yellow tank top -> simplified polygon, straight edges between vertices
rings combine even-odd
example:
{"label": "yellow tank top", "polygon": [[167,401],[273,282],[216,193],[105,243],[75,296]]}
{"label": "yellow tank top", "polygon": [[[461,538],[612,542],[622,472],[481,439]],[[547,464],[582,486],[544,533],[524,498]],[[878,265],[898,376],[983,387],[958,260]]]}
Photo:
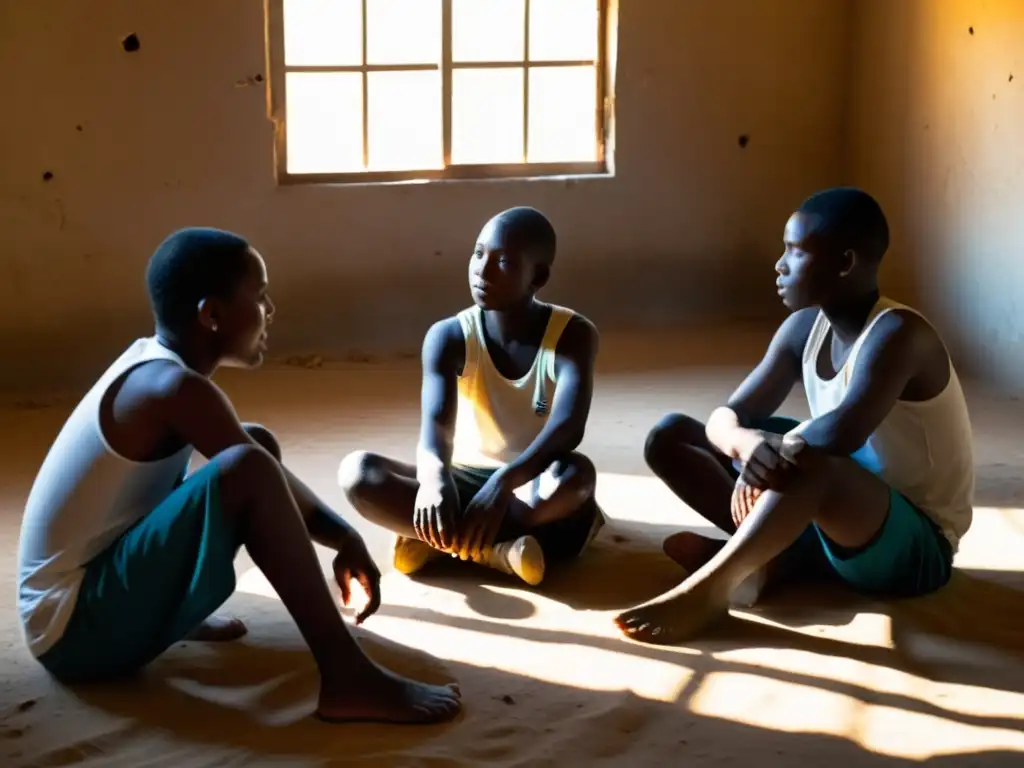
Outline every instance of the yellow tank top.
{"label": "yellow tank top", "polygon": [[495,367],[486,345],[483,310],[475,306],[460,312],[457,316],[463,331],[466,351],[463,371],[458,380],[458,405],[452,457],[453,464],[470,467],[494,467],[504,465],[518,457],[534,440],[546,424],[556,389],[555,362],[558,341],[574,313],[568,309],[553,305],[546,330],[533,363],[525,375],[517,380],[506,379]]}

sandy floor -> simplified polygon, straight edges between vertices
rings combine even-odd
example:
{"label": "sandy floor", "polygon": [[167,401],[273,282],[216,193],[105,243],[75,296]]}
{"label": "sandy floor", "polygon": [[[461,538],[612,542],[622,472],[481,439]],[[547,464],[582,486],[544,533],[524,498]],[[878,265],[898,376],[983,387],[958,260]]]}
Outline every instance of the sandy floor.
{"label": "sandy floor", "polygon": [[[640,458],[645,432],[663,412],[680,409],[704,417],[743,373],[735,363],[751,355],[750,339],[718,340],[699,350],[668,348],[651,338],[606,343],[592,424],[584,447],[600,468],[599,498],[612,520],[590,552],[573,569],[551,575],[541,591],[526,590],[499,576],[461,568],[414,582],[391,573],[385,580],[385,606],[359,635],[371,653],[402,671],[434,681],[459,680],[466,713],[450,725],[429,728],[331,727],[307,718],[315,700],[315,672],[283,607],[248,561],[239,561],[239,592],[227,607],[248,621],[251,633],[243,642],[220,648],[190,644],[173,649],[134,684],[71,692],[53,684],[23,651],[13,608],[13,567],[21,506],[37,467],[69,404],[29,398],[0,411],[3,433],[0,466],[0,658],[0,766],[165,766],[462,765],[531,766],[555,765],[826,766],[841,758],[851,765],[1024,766],[1024,662],[1019,655],[1024,640],[1024,451],[1024,404],[970,388],[980,471],[976,523],[962,545],[955,581],[938,596],[894,605],[871,603],[834,591],[799,590],[735,618],[712,638],[681,648],[647,648],[621,640],[610,625],[612,612],[675,584],[681,574],[660,552],[660,540],[670,531],[703,524],[654,481]],[[291,466],[328,500],[343,505],[333,479],[339,457],[358,446],[411,458],[417,417],[417,369],[414,361],[317,370],[274,369],[222,377],[244,419],[263,422],[277,432]],[[386,562],[388,537],[370,529],[371,548]],[[801,401],[793,400],[794,415],[806,413]]]}

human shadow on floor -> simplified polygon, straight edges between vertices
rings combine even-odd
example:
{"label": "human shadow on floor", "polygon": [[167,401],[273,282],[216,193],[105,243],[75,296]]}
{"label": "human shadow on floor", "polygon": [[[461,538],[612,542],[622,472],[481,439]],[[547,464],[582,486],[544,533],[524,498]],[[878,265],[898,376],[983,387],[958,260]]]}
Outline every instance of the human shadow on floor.
{"label": "human shadow on floor", "polygon": [[[793,630],[815,631],[814,627],[845,627],[862,614],[880,614],[888,619],[891,649],[881,649],[872,662],[902,668],[931,680],[989,687],[1024,694],[1024,572],[955,569],[949,585],[932,595],[914,599],[882,601],[864,597],[839,584],[794,585],[769,596],[747,612],[782,626],[780,632],[769,631],[763,623],[733,623],[733,642],[772,643],[772,647],[786,647],[795,641]],[[420,582],[463,593],[470,608],[485,618],[514,621],[529,618],[536,609],[528,597],[531,591],[579,610],[618,611],[658,595],[679,583],[687,574],[660,551],[661,540],[684,527],[611,522],[580,560],[554,571],[534,590],[503,574],[455,562],[419,577]],[[713,528],[687,528],[703,535],[716,535]],[[496,592],[492,586],[516,587]]]}
{"label": "human shadow on floor", "polygon": [[[432,610],[384,606],[383,612],[482,632],[508,634],[543,643],[605,644],[618,654],[624,650],[694,671],[675,701],[650,700],[627,690],[591,690],[456,661],[443,661],[362,631],[361,642],[375,658],[397,670],[433,682],[457,679],[463,689],[465,710],[455,722],[439,726],[327,725],[309,718],[318,691],[314,665],[278,601],[246,594],[234,600],[231,607],[251,620],[252,632],[247,641],[217,646],[194,644],[172,650],[135,682],[76,689],[73,695],[116,719],[92,737],[72,744],[55,737],[55,749],[32,758],[31,765],[46,768],[97,758],[114,762],[163,750],[181,764],[203,763],[319,765],[398,765],[419,764],[465,766],[496,762],[523,764],[585,764],[619,760],[629,765],[756,763],[760,766],[819,765],[839,759],[852,766],[912,767],[922,763],[869,751],[850,739],[832,735],[787,732],[702,713],[695,698],[709,676],[719,671],[771,676],[784,683],[819,686],[870,705],[900,709],[980,727],[1020,729],[1024,723],[1017,719],[968,716],[900,695],[881,693],[855,685],[737,663],[712,652],[728,646],[717,644],[698,654],[640,646],[613,639],[436,614]],[[935,758],[924,763],[945,768],[1016,765],[1021,753],[993,751]],[[61,728],[57,721],[39,727]]]}

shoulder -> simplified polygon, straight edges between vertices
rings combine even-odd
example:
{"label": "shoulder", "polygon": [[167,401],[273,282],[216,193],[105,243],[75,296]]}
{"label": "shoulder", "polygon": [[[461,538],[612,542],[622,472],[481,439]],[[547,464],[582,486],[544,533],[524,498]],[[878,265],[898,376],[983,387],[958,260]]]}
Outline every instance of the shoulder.
{"label": "shoulder", "polygon": [[557,344],[556,353],[559,357],[563,357],[592,367],[599,346],[599,334],[595,324],[582,314],[573,313],[561,335]]}
{"label": "shoulder", "polygon": [[864,340],[864,347],[870,352],[924,363],[934,359],[946,358],[945,346],[937,331],[923,316],[912,310],[904,308],[895,308],[882,314],[876,321]]}
{"label": "shoulder", "polygon": [[212,404],[221,404],[227,402],[226,394],[210,379],[172,361],[160,360],[149,364],[145,367],[151,369],[150,386],[154,399],[169,409],[178,408],[192,408],[201,409]]}
{"label": "shoulder", "polygon": [[812,307],[798,310],[790,314],[780,325],[776,332],[773,343],[779,347],[781,351],[787,351],[801,358],[805,347],[821,310]]}
{"label": "shoulder", "polygon": [[466,346],[464,332],[458,314],[435,322],[427,331],[424,337],[422,348],[422,362],[425,370],[444,370],[451,368],[457,371],[461,369],[464,362]]}

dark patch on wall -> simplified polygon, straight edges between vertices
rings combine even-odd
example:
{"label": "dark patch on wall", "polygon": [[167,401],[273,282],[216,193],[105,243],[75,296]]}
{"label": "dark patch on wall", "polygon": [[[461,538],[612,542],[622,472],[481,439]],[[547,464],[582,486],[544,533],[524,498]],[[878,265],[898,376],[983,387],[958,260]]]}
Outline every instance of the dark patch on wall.
{"label": "dark patch on wall", "polygon": [[75,130],[78,132],[82,132],[84,129],[82,125],[80,124],[79,124],[75,126]]}
{"label": "dark patch on wall", "polygon": [[1014,74],[1010,73],[1008,78],[1008,82],[1013,82],[1014,78]]}
{"label": "dark patch on wall", "polygon": [[258,73],[254,75],[247,76],[236,81],[235,86],[240,88],[254,86],[263,82],[263,75]]}
{"label": "dark patch on wall", "polygon": [[973,26],[970,26],[968,30],[970,35],[974,36],[975,31]]}
{"label": "dark patch on wall", "polygon": [[745,148],[748,146],[750,138],[748,134],[741,134],[738,139],[738,144],[741,149]]}
{"label": "dark patch on wall", "polygon": [[42,174],[42,178],[44,182],[48,182],[52,180],[54,175],[51,171],[46,171]]}
{"label": "dark patch on wall", "polygon": [[132,33],[125,37],[122,41],[122,46],[125,51],[130,53],[137,52],[140,48],[140,42],[136,34]]}

